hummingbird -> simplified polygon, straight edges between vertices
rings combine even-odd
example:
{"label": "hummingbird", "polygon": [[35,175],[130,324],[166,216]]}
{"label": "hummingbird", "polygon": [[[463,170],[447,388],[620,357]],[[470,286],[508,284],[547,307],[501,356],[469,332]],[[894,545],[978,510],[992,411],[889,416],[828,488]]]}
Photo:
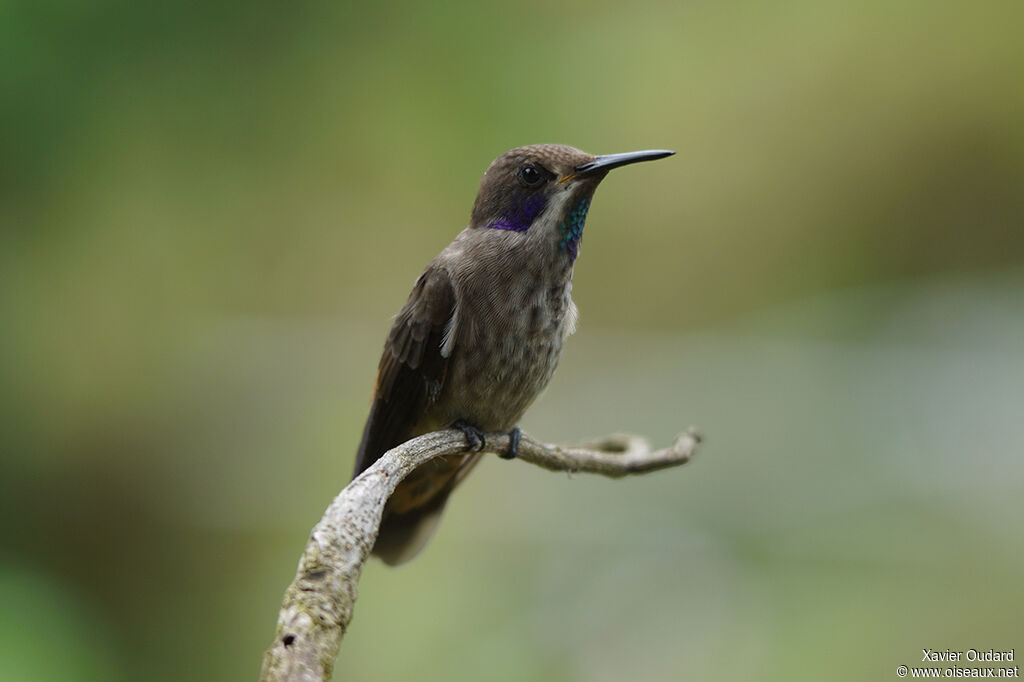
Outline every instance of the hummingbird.
{"label": "hummingbird", "polygon": [[492,162],[482,178],[468,225],[423,270],[388,333],[379,364],[370,411],[356,458],[354,478],[392,448],[416,436],[451,427],[460,429],[467,438],[467,452],[433,459],[417,468],[399,484],[386,504],[373,553],[389,565],[403,564],[420,552],[435,530],[450,494],[479,460],[485,432],[509,431],[511,445],[503,457],[515,458],[521,433],[517,425],[524,412],[548,384],[558,364],[564,340],[576,329],[577,309],[571,297],[573,268],[579,251],[585,221],[595,189],[612,169],[638,162],[660,159],[675,153],[664,149],[595,156],[566,145],[541,144],[514,148]]}

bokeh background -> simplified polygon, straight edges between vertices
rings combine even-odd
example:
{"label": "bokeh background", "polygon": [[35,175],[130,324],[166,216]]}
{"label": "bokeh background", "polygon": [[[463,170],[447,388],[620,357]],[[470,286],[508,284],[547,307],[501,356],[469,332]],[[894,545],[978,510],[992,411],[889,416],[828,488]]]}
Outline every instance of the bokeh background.
{"label": "bokeh background", "polygon": [[480,176],[493,157],[520,143],[565,142],[599,154],[665,146],[678,156],[614,173],[597,194],[574,281],[582,321],[550,389],[528,414],[523,427],[540,439],[565,442],[618,429],[648,434],[660,445],[692,423],[708,436],[698,459],[684,468],[620,482],[554,474],[513,462],[486,460],[455,497],[440,531],[421,558],[397,571],[369,564],[337,676],[354,680],[885,680],[927,648],[1024,648],[1024,495],[1024,7],[1021,3],[863,2],[270,3],[17,0],[0,5],[0,538],[0,680],[253,680],[308,531],[349,476],[385,331],[420,270],[466,222]]}

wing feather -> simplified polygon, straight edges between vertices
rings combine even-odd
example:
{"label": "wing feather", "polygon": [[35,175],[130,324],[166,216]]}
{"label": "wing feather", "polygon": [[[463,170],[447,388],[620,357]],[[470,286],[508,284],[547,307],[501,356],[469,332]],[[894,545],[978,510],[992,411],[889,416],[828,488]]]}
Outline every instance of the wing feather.
{"label": "wing feather", "polygon": [[442,354],[442,342],[451,345],[450,336],[456,309],[455,292],[449,275],[443,268],[432,266],[427,268],[417,281],[405,305],[397,316],[390,331],[381,357],[372,405],[357,455],[354,476],[371,466],[383,453],[414,436],[412,429],[432,401],[436,399],[444,382],[452,350]]}

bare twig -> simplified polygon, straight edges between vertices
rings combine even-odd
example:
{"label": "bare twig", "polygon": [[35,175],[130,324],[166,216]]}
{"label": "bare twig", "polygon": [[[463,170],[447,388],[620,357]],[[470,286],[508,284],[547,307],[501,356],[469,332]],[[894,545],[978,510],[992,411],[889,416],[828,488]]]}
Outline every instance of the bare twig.
{"label": "bare twig", "polygon": [[[418,466],[438,456],[458,454],[466,450],[465,436],[459,430],[444,430],[420,436],[390,450],[352,482],[336,497],[312,532],[291,585],[286,590],[279,615],[276,639],[265,655],[261,677],[265,682],[317,682],[330,679],[342,637],[352,617],[360,574],[376,539],[384,506],[400,481]],[[653,452],[644,438],[616,434],[575,448],[542,444],[523,434],[519,447],[519,459],[555,471],[588,472],[613,477],[643,473],[686,463],[695,452],[701,437],[692,429],[680,435],[671,447]],[[485,451],[501,454],[509,448],[508,434],[487,434]]]}

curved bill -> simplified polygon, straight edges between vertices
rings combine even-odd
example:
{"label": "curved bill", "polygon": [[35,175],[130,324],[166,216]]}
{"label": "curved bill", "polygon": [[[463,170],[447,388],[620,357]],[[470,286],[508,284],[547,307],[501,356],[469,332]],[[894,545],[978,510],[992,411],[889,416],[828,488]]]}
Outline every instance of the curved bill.
{"label": "curved bill", "polygon": [[622,166],[639,162],[657,160],[674,154],[674,151],[666,150],[644,150],[640,151],[598,156],[593,161],[577,166],[574,170],[575,176],[581,176],[601,171],[607,171]]}

